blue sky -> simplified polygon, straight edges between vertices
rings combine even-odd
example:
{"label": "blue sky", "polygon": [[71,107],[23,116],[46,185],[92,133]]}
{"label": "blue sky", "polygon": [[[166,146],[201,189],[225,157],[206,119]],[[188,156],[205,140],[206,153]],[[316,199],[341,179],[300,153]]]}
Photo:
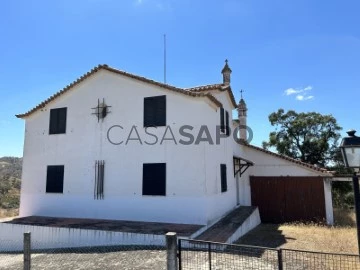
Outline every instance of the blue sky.
{"label": "blue sky", "polygon": [[16,118],[15,114],[25,112],[96,65],[102,63],[159,81],[163,81],[163,34],[167,33],[167,83],[181,87],[188,87],[204,84],[221,82],[222,78],[220,72],[227,57],[232,71],[232,88],[238,100],[240,89],[245,89],[244,96],[249,108],[248,124],[254,131],[254,144],[259,145],[273,129],[268,122],[268,115],[279,108],[293,109],[299,112],[315,111],[325,114],[333,114],[344,131],[351,128],[360,130],[359,110],[360,94],[360,2],[356,0],[339,1],[309,0],[223,0],[219,1],[169,0],[101,0],[23,1],[3,1],[0,11],[0,92],[1,96],[0,117],[0,156],[7,155],[22,156],[24,129],[24,121]]}

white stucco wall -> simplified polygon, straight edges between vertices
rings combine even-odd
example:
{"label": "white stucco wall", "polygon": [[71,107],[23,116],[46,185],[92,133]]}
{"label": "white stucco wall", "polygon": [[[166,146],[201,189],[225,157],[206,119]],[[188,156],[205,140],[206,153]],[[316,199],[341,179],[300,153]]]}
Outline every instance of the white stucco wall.
{"label": "white stucco wall", "polygon": [[324,176],[324,174],[320,172],[311,169],[286,160],[260,151],[246,146],[241,146],[241,151],[244,156],[248,159],[255,163],[250,169],[250,174],[257,176]]}
{"label": "white stucco wall", "polygon": [[[233,175],[231,138],[221,140],[221,145],[210,145],[206,142],[195,145],[177,145],[172,141],[165,141],[160,146],[160,142],[166,127],[149,130],[158,136],[159,142],[155,145],[146,145],[144,141],[153,142],[153,137],[146,135],[143,126],[143,107],[144,97],[166,95],[167,125],[171,127],[177,142],[180,138],[178,131],[181,125],[190,125],[195,128],[191,133],[196,137],[201,124],[208,126],[214,141],[216,125],[219,125],[219,109],[209,103],[208,98],[194,98],[106,71],[101,70],[26,119],[20,216],[39,215],[46,216],[121,219],[143,221],[207,224],[233,208],[236,204],[235,181]],[[142,196],[142,163],[166,163],[166,196]],[[45,192],[46,184],[46,170],[48,165],[64,165],[64,194],[50,194]],[[66,134],[49,135],[49,116],[50,108],[67,107],[67,121]],[[105,169],[104,200],[93,200],[95,160],[105,160]],[[108,116],[99,122],[93,113],[99,99],[104,99],[106,104],[111,107]],[[227,163],[228,179],[228,192],[220,193],[220,163]],[[133,124],[143,141],[142,145],[137,141],[130,141],[128,145],[124,145]],[[120,145],[112,145],[107,138],[107,132],[112,125],[121,125],[124,129],[114,128],[110,133],[111,140],[116,142],[125,141]],[[231,111],[230,103],[224,103],[225,109]],[[132,139],[137,136],[133,132]],[[167,138],[172,137],[167,133]]]}

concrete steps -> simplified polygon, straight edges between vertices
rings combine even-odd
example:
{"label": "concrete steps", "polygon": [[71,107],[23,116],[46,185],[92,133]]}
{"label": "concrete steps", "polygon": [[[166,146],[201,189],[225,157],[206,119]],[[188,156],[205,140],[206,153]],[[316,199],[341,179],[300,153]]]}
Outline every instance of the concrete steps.
{"label": "concrete steps", "polygon": [[249,206],[240,206],[235,209],[229,213],[204,232],[195,238],[197,240],[210,241],[214,242],[227,243],[232,243],[245,234],[254,228],[261,223],[260,218],[259,212],[257,207]]}

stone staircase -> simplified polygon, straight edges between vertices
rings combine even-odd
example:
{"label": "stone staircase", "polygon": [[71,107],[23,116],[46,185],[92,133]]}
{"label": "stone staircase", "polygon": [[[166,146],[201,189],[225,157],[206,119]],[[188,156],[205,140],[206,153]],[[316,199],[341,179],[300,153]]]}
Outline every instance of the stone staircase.
{"label": "stone staircase", "polygon": [[260,218],[259,212],[257,207],[249,206],[240,206],[235,209],[222,218],[205,231],[195,238],[197,240],[210,241],[214,242],[227,243],[232,243],[245,234],[254,228],[261,223]]}

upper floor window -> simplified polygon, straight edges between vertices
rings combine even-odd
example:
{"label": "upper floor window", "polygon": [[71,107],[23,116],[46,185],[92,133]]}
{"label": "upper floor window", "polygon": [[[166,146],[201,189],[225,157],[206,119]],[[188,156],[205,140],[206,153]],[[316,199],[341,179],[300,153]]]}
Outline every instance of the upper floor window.
{"label": "upper floor window", "polygon": [[50,112],[50,119],[49,130],[49,134],[61,134],[66,133],[66,126],[67,112],[67,108],[65,107],[66,108],[61,108],[51,109]]}
{"label": "upper floor window", "polygon": [[229,112],[224,110],[224,108],[220,108],[220,128],[221,132],[226,133],[226,135],[228,135],[230,134],[229,117]]}
{"label": "upper floor window", "polygon": [[229,114],[227,110],[225,116],[225,123],[226,135],[229,136],[230,134],[229,118]]}
{"label": "upper floor window", "polygon": [[164,95],[165,96],[160,96],[148,97],[144,98],[144,127],[157,126],[165,126],[166,124],[166,96]]}

